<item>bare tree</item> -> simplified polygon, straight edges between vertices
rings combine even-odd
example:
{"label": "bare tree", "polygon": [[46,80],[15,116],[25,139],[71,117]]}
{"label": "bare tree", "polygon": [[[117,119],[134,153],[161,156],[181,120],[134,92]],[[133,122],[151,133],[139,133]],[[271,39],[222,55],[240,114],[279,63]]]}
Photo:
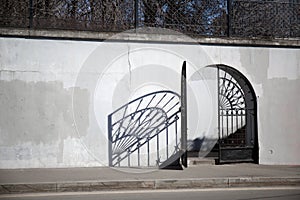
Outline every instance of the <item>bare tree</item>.
{"label": "bare tree", "polygon": [[[241,37],[300,37],[300,18],[299,20],[300,7],[299,0],[256,1],[252,0],[161,0],[52,0],[0,0],[0,26],[9,27],[24,27],[37,28],[68,29],[102,31],[121,31],[134,28],[137,20],[139,26],[146,26],[170,28],[188,34],[195,35],[228,36],[230,30],[230,36]],[[137,1],[139,7],[135,7]],[[231,10],[228,9],[230,4]]]}

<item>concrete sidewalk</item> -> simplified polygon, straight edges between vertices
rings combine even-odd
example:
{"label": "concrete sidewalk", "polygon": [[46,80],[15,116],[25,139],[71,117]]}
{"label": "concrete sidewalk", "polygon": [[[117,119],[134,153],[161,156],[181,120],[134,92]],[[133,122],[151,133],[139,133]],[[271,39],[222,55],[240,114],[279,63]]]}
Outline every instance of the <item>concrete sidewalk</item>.
{"label": "concrete sidewalk", "polygon": [[125,168],[117,169],[105,167],[97,168],[76,168],[54,169],[28,169],[0,170],[0,194],[18,193],[51,192],[89,191],[112,190],[154,189],[196,188],[214,188],[272,186],[300,186],[300,166],[272,166],[249,164],[236,164],[234,165],[203,165],[191,166],[183,170],[171,170],[127,169]]}

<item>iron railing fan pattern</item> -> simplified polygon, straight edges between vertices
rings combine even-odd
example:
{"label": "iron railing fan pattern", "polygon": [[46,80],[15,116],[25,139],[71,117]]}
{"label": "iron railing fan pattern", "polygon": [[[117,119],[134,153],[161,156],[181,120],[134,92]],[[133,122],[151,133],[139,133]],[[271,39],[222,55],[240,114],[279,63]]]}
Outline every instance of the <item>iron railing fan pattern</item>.
{"label": "iron railing fan pattern", "polygon": [[222,69],[218,69],[219,79],[219,111],[220,141],[221,145],[226,146],[234,146],[238,145],[241,146],[247,145],[245,143],[246,134],[245,130],[246,118],[246,104],[244,92],[237,81],[228,73]]}
{"label": "iron railing fan pattern", "polygon": [[[108,127],[109,149],[109,165],[115,167],[128,167],[132,166],[141,167],[160,167],[162,164],[179,151],[180,139],[177,130],[180,125],[178,121],[180,118],[180,98],[177,93],[170,91],[157,91],[140,97],[126,104],[115,111],[108,116]],[[174,142],[174,147],[171,149],[171,142]],[[156,155],[152,155],[154,151]],[[166,144],[161,144],[163,142]]]}

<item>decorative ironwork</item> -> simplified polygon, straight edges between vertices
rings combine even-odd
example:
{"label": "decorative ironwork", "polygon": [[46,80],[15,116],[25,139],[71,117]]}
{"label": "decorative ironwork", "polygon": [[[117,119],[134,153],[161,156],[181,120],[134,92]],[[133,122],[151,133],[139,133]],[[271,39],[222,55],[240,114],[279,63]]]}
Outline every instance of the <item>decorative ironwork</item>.
{"label": "decorative ironwork", "polygon": [[242,38],[300,38],[300,4],[299,0],[283,0],[271,1],[249,0],[166,0],[159,1],[155,0],[102,0],[98,1],[94,0],[87,0],[83,1],[75,0],[1,0],[0,5],[0,27],[15,27],[39,29],[65,29],[99,31],[101,32],[108,31],[122,31],[135,28],[144,27],[159,27],[171,29],[193,36],[241,37]]}
{"label": "decorative ironwork", "polygon": [[223,65],[217,65],[218,83],[218,106],[219,104],[218,113],[219,139],[219,162],[258,162],[258,155],[257,128],[256,97],[253,89],[248,80],[238,71],[230,67]]}
{"label": "decorative ironwork", "polygon": [[245,142],[245,135],[246,113],[246,108],[244,92],[243,91],[236,80],[229,74],[225,71],[219,69],[219,104],[220,136],[222,145],[229,146],[242,146],[246,145]]}
{"label": "decorative ironwork", "polygon": [[[108,118],[109,156],[109,166],[157,166],[159,167],[173,155],[179,152],[180,139],[177,131],[180,111],[180,98],[177,93],[170,91],[158,91],[143,96],[136,99],[121,107],[109,115]],[[172,141],[174,141],[174,147],[170,146]],[[154,152],[157,156],[152,156]],[[144,151],[144,155],[140,154]],[[154,160],[153,157],[157,157]]]}

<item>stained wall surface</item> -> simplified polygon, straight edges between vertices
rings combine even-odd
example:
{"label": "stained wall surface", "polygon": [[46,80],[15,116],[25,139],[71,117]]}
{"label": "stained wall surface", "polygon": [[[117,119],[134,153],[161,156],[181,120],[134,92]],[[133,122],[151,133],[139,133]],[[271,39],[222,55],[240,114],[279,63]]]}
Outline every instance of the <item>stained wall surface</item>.
{"label": "stained wall surface", "polygon": [[[259,164],[300,164],[299,152],[300,148],[300,105],[300,49],[257,47],[218,46],[187,44],[132,43],[128,42],[96,42],[41,39],[0,38],[0,168],[42,168],[108,166],[107,115],[127,102],[144,94],[159,90],[170,90],[180,93],[180,77],[182,61],[187,60],[188,86],[188,136],[190,140],[197,138],[205,138],[212,141],[217,139],[217,100],[216,75],[214,71],[205,66],[216,64],[225,64],[235,68],[247,77],[254,88],[257,97],[258,107]],[[208,144],[203,150],[203,155],[212,148],[213,144]]]}

